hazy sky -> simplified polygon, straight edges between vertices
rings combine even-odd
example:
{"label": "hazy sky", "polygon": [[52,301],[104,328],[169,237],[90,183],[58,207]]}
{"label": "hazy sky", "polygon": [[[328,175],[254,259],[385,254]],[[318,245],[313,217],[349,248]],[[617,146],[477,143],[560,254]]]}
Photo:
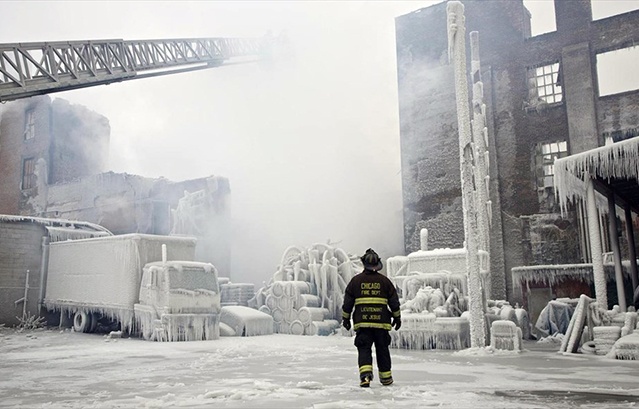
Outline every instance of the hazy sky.
{"label": "hazy sky", "polygon": [[[285,248],[292,244],[306,246],[331,239],[348,252],[360,254],[372,246],[385,258],[403,253],[402,212],[394,24],[394,17],[440,2],[436,1],[275,1],[192,2],[186,1],[5,1],[0,2],[0,43],[119,38],[127,40],[198,37],[260,37],[270,30],[276,34],[284,30],[292,44],[295,57],[265,69],[257,64],[239,65],[52,94],[87,107],[108,117],[111,125],[110,170],[152,177],[162,176],[175,181],[219,174],[230,178],[234,221],[233,280],[257,282],[270,279]],[[554,30],[551,0],[524,1],[532,11],[537,32]],[[603,1],[612,14],[639,6],[639,1]]]}

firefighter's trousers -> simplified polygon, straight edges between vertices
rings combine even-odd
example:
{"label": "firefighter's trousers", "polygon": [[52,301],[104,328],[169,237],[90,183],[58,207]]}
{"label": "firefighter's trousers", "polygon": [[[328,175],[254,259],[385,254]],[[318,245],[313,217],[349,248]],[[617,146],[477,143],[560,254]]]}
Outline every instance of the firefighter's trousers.
{"label": "firefighter's trousers", "polygon": [[389,348],[391,341],[390,332],[384,329],[370,328],[360,328],[356,331],[356,335],[354,343],[358,350],[358,361],[360,378],[362,378],[367,374],[373,374],[372,357],[372,346],[374,343],[378,370],[381,379],[387,378],[391,378],[391,360]]}

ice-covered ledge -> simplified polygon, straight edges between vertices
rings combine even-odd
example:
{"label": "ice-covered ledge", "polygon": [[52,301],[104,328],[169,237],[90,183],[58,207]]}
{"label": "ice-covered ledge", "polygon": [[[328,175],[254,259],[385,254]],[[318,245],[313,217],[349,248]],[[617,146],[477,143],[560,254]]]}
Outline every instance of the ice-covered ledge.
{"label": "ice-covered ledge", "polygon": [[[562,209],[566,209],[567,201],[586,198],[586,192],[585,177],[592,178],[598,177],[604,179],[618,178],[639,179],[639,136],[630,139],[555,160],[554,165],[554,186]],[[603,210],[607,210],[607,203],[600,206],[598,202],[598,207]]]}
{"label": "ice-covered ledge", "polygon": [[[533,282],[544,283],[551,285],[569,279],[575,279],[590,284],[594,282],[593,266],[592,263],[578,263],[574,264],[541,265],[525,266],[516,267],[512,268],[513,285],[516,289]],[[608,281],[612,281],[615,277],[614,264],[610,263],[605,263],[604,268],[605,276]],[[623,260],[622,265],[624,275],[628,276],[629,272],[630,264],[628,260]]]}

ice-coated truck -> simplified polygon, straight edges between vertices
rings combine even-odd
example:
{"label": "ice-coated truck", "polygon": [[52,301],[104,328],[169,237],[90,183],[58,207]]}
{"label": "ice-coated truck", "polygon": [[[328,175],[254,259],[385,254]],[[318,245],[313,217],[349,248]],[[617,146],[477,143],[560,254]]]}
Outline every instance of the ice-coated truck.
{"label": "ice-coated truck", "polygon": [[75,332],[94,332],[99,320],[107,319],[119,323],[123,331],[142,335],[144,339],[164,341],[210,340],[219,338],[220,294],[217,270],[211,263],[194,262],[196,238],[139,234],[128,234],[105,237],[57,242],[49,244],[44,300],[43,304],[48,310],[60,312],[61,317],[70,317]]}

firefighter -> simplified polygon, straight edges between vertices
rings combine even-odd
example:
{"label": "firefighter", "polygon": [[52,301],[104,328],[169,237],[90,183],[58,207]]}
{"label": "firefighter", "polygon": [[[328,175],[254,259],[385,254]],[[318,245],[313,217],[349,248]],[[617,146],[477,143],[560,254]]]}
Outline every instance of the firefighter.
{"label": "firefighter", "polygon": [[353,277],[346,287],[342,315],[344,328],[351,330],[351,314],[353,319],[356,335],[354,343],[358,350],[358,362],[361,387],[369,387],[373,377],[372,354],[372,345],[375,345],[379,377],[382,385],[391,385],[393,381],[391,370],[391,360],[389,348],[391,341],[389,332],[393,326],[398,331],[401,325],[400,304],[397,292],[392,282],[385,276],[378,272],[383,266],[378,254],[369,248],[361,258],[364,268],[362,272]]}

